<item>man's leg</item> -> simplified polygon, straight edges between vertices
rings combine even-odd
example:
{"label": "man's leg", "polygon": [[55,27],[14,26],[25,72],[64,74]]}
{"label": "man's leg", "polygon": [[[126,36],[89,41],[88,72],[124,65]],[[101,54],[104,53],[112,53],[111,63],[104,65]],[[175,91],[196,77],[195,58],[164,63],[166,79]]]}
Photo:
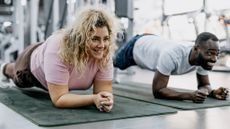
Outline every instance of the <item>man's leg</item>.
{"label": "man's leg", "polygon": [[133,58],[133,50],[136,40],[142,36],[140,35],[138,35],[132,38],[132,39],[119,49],[113,61],[115,67],[119,68],[119,69],[123,70],[131,66],[136,65],[136,64]]}

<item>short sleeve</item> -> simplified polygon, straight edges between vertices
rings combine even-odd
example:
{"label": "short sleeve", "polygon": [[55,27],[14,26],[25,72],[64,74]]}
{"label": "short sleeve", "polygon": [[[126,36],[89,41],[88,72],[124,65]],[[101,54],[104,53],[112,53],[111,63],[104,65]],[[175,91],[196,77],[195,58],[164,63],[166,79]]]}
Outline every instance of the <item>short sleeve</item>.
{"label": "short sleeve", "polygon": [[156,67],[158,71],[162,74],[167,75],[172,75],[170,74],[174,71],[172,70],[175,70],[176,66],[173,59],[172,58],[169,53],[166,52],[166,53],[160,55],[160,58],[159,56],[157,67]]}
{"label": "short sleeve", "polygon": [[200,65],[198,68],[197,66],[197,72],[196,70],[197,74],[202,75],[208,75],[208,71],[203,69]]}
{"label": "short sleeve", "polygon": [[112,60],[110,60],[106,68],[100,70],[100,68],[97,72],[95,78],[97,80],[112,80],[113,78],[113,72],[114,68],[113,65]]}
{"label": "short sleeve", "polygon": [[47,46],[46,50],[44,54],[44,69],[45,77],[46,81],[52,83],[61,85],[65,85],[68,84],[69,78],[69,73],[68,68],[61,60],[58,54],[58,52],[59,46],[61,41],[58,40],[54,38],[52,38],[48,40]]}

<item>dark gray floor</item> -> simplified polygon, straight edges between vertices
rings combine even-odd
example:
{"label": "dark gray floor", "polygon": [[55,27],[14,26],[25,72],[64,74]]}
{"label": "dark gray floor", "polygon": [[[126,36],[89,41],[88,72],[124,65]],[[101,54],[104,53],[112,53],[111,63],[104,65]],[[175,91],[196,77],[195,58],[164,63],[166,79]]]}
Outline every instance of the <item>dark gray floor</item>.
{"label": "dark gray floor", "polygon": [[[230,121],[230,106],[228,107],[222,107],[205,109],[184,111],[178,111],[178,113],[174,114],[163,115],[147,117],[142,117],[126,119],[98,122],[83,124],[72,125],[68,126],[54,127],[51,129],[63,129],[61,128],[70,129],[103,129],[101,128],[108,129],[168,129],[230,129],[229,119]],[[0,129],[44,129],[43,127],[39,127],[26,119],[12,110],[8,108],[4,105],[0,103]],[[127,72],[120,71],[118,75],[118,81],[133,81],[151,84],[154,73],[136,67],[132,67],[128,70],[136,72],[132,75],[124,74]],[[169,85],[173,87],[182,88],[192,89],[196,89],[196,82],[195,73],[193,72],[184,75],[178,76],[174,76],[170,77]],[[230,88],[230,73],[212,72],[210,74],[210,80],[214,88],[217,87],[222,86]]]}

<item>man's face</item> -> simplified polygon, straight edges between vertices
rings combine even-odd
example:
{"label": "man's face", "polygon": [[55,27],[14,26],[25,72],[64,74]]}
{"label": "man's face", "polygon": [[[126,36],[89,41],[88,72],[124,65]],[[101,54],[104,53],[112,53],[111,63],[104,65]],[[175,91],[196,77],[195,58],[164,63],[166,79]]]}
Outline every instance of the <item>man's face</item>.
{"label": "man's face", "polygon": [[216,41],[214,41],[210,39],[209,40],[205,42],[208,42],[204,44],[198,48],[200,50],[197,58],[197,64],[206,70],[211,70],[215,64],[215,63],[217,60],[217,59],[219,52],[219,47]]}

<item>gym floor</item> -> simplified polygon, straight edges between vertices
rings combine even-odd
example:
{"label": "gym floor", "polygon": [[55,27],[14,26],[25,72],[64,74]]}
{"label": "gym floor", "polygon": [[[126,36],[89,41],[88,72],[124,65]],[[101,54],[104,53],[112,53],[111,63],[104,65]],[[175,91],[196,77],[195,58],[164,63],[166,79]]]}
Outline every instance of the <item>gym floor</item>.
{"label": "gym floor", "polygon": [[[230,127],[229,121],[230,117],[230,105],[225,107],[221,107],[204,109],[195,110],[181,111],[181,110],[174,114],[161,115],[153,116],[132,118],[116,120],[97,122],[82,124],[78,124],[66,126],[53,127],[49,127],[49,129],[63,129],[61,128],[70,129],[92,129],[90,128],[99,129],[103,128],[108,129],[142,129],[140,128],[149,129],[229,129]],[[40,127],[34,124],[19,114],[15,112],[11,109],[0,103],[0,129],[47,129],[44,127]],[[146,70],[141,69],[135,66],[125,71],[119,71],[116,78],[118,82],[127,81],[131,81],[144,83],[151,84],[154,73]],[[196,89],[196,77],[195,72],[191,72],[183,75],[172,76],[170,77],[169,86],[180,88],[192,89]],[[230,83],[229,85],[230,76],[230,72],[210,72],[210,80],[213,88],[221,86],[226,87],[230,89]]]}

